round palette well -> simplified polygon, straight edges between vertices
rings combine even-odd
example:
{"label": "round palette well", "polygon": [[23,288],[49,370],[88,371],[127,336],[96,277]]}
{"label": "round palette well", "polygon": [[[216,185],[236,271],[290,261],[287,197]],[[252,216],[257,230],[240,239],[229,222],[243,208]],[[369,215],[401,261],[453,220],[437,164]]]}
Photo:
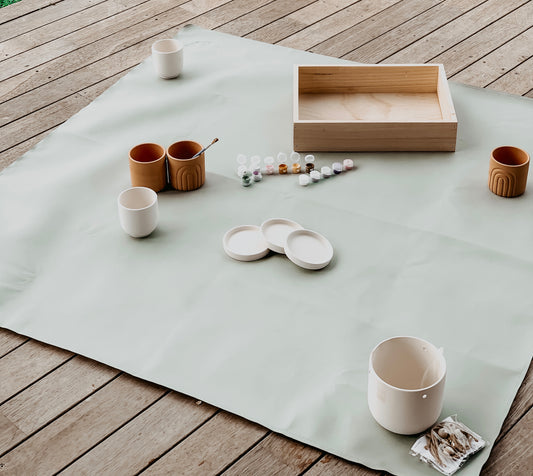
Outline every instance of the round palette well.
{"label": "round palette well", "polygon": [[241,261],[252,261],[257,260],[267,255],[269,251],[268,246],[259,227],[254,225],[242,225],[231,229],[223,236],[223,246],[227,255],[234,259]]}
{"label": "round palette well", "polygon": [[265,221],[261,226],[261,231],[268,246],[271,250],[280,253],[285,253],[285,245],[288,235],[295,230],[303,230],[302,226],[295,222],[284,218],[272,218]]}
{"label": "round palette well", "polygon": [[330,242],[323,236],[313,231],[303,229],[291,232],[288,236],[285,248],[285,252],[287,256],[292,262],[305,269],[316,270],[323,268],[328,265],[333,257],[333,248]]}

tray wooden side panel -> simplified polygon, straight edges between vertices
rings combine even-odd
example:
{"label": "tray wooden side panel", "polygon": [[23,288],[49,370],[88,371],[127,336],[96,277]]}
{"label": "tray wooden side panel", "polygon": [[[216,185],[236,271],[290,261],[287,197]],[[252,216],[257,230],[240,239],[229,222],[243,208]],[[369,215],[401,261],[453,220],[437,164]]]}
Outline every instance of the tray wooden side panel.
{"label": "tray wooden side panel", "polygon": [[406,123],[360,122],[294,122],[294,150],[299,152],[324,151],[419,151],[455,151],[456,144],[457,122],[453,121],[443,122],[433,122]]}

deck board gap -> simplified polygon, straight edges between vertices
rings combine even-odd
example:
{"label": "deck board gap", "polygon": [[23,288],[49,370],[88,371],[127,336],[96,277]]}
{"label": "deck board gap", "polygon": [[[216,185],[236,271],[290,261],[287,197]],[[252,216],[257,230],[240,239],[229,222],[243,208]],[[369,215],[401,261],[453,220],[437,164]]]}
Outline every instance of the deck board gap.
{"label": "deck board gap", "polygon": [[[118,34],[124,30],[131,28],[131,27],[139,24],[156,17],[181,5],[188,2],[183,0],[180,2],[165,10],[157,13],[149,17],[138,19],[140,20],[133,23],[128,24],[127,26],[107,35],[104,35],[86,43],[66,52],[59,55],[52,60],[54,61],[65,56],[73,53],[87,46],[112,36]],[[50,61],[46,61],[35,65],[28,69],[4,78],[4,81],[12,78],[23,72],[33,69],[41,67]],[[80,31],[86,28],[91,25],[88,25],[76,31]],[[30,51],[37,47],[37,46],[24,52]],[[142,5],[150,0],[148,0],[139,5]],[[135,44],[139,43],[145,40],[141,40]],[[109,17],[110,18],[116,15],[116,14]],[[14,59],[17,55],[13,56]]]}
{"label": "deck board gap", "polygon": [[25,344],[31,340],[31,338],[28,338],[22,342],[18,344],[14,347],[6,352],[4,354],[0,355],[0,358],[2,358],[9,354],[20,347]]}
{"label": "deck board gap", "polygon": [[[350,26],[341,31],[337,32],[335,35],[331,36],[326,39],[314,44],[305,50],[310,52],[319,45],[326,42],[331,40],[336,37],[342,35],[349,30],[353,29],[356,26],[364,22],[371,21],[371,19],[396,6],[404,0],[399,0],[398,2],[393,4],[378,12],[360,21],[354,23]],[[446,0],[442,0],[438,3],[444,2]],[[341,10],[342,11],[345,9]]]}
{"label": "deck board gap", "polygon": [[305,29],[310,27],[334,15],[338,15],[345,10],[352,7],[356,4],[361,2],[363,0],[357,0],[352,3],[348,5],[340,10],[336,11],[324,16],[317,20],[311,23],[303,25],[301,29],[296,31],[292,32],[286,36],[278,39],[272,44],[277,44],[294,35]]}
{"label": "deck board gap", "polygon": [[315,0],[311,2],[298,8],[283,16],[262,24],[258,27],[246,33],[243,37],[245,38],[250,35],[259,30],[280,20],[298,11],[308,7],[315,4],[319,2],[319,0]]}
{"label": "deck board gap", "polygon": [[133,476],[139,476],[144,472],[150,467],[175,448],[182,442],[200,428],[206,424],[210,421],[217,415],[222,412],[218,408],[211,416],[195,427],[182,438],[180,439],[174,444],[162,453],[156,458],[154,458],[144,467]]}
{"label": "deck board gap", "polygon": [[[425,62],[429,63],[439,56],[445,53],[453,48],[459,44],[465,41],[479,33],[485,29],[501,20],[508,15],[512,13],[516,10],[523,7],[526,4],[523,4],[518,6],[501,17],[487,24],[482,28],[463,38],[460,42],[453,45],[439,52],[439,53]],[[482,56],[478,58],[471,63],[467,65],[459,71],[455,72],[454,75],[459,73],[461,71],[477,61],[492,53],[498,49],[530,29],[533,28],[533,25],[521,31],[518,31],[516,35],[501,43],[495,48],[491,50]]]}
{"label": "deck board gap", "polygon": [[[106,2],[108,0],[100,0],[98,2],[66,15],[64,17],[60,17],[53,20],[30,29],[22,32],[13,36],[8,37],[3,39],[2,42],[6,41],[11,40],[20,36],[31,32],[43,27],[51,24],[59,20],[62,20],[68,18],[73,15],[75,15],[86,10],[102,3]],[[5,60],[3,58],[0,62]],[[76,31],[78,30],[73,30]],[[47,42],[43,43],[44,44]]]}
{"label": "deck board gap", "polygon": [[483,87],[487,88],[491,85],[499,80],[503,77],[511,73],[516,69],[518,68],[524,63],[532,59],[533,58],[533,54],[530,56],[520,63],[519,63],[505,72],[506,73],[493,80]]}
{"label": "deck board gap", "polygon": [[[15,17],[10,17],[6,20],[0,19],[0,25],[13,21],[41,10],[50,6],[52,6],[62,2],[64,0],[58,0],[56,1],[52,1],[42,6],[36,6],[35,10],[30,10]],[[31,4],[36,2],[32,1],[25,2],[22,6],[20,3],[16,4],[17,11],[22,8],[28,8],[26,7],[32,8]],[[2,7],[5,8],[7,7]]]}
{"label": "deck board gap", "polygon": [[[13,446],[8,450],[0,454],[0,459],[6,455],[17,448],[26,441],[42,430],[47,427],[61,417],[85,400],[89,397],[95,394],[103,388],[115,380],[124,373],[120,371],[114,376],[103,384],[96,388],[92,391],[79,400],[75,402],[55,416],[43,425],[35,430],[31,432]],[[72,358],[77,357],[76,353]]]}
{"label": "deck board gap", "polygon": [[0,407],[21,393],[30,387],[49,375],[64,365],[71,360],[77,356],[74,354],[58,365],[48,371],[40,376],[38,378],[19,390],[12,395],[0,402]]}
{"label": "deck board gap", "polygon": [[[450,20],[439,25],[438,27],[422,36],[418,37],[414,41],[395,52],[382,59],[384,61],[392,56],[422,39],[445,26],[456,21],[466,14],[488,2],[490,0],[485,0],[484,2],[480,3],[465,11],[460,15]],[[488,24],[484,26],[479,30],[477,30],[473,33],[462,39],[457,43],[455,43],[449,47],[440,52],[429,60],[425,61],[425,63],[429,63],[436,57],[442,54],[456,46],[459,43],[466,40],[488,26],[498,21],[504,17],[501,17]],[[515,8],[515,9],[523,6],[522,4]]]}
{"label": "deck board gap", "polygon": [[[428,8],[416,14],[408,19],[384,32],[373,38],[359,45],[355,48],[347,52],[338,58],[342,58],[341,59],[357,50],[359,48],[387,34],[395,29],[416,18],[441,4],[447,0],[441,0],[440,2],[435,4]],[[383,12],[390,8],[391,8],[398,4],[394,4],[387,8],[364,20],[366,22],[375,16],[383,14]],[[346,29],[348,30],[359,23],[357,23],[350,28]],[[330,41],[332,37],[325,41]],[[313,48],[317,46],[316,44]]]}
{"label": "deck board gap", "polygon": [[507,431],[501,431],[498,435],[494,442],[492,449],[491,447],[491,452],[504,438],[515,426],[521,422],[521,421],[528,413],[533,408],[533,404],[532,404],[523,412],[522,416],[513,423],[510,427],[505,430]]}
{"label": "deck board gap", "polygon": [[101,443],[109,438],[140,415],[149,409],[167,395],[171,393],[171,390],[167,389],[163,394],[133,416],[126,421],[125,421],[111,432],[102,438],[89,448],[80,454],[66,465],[59,470],[54,473],[53,472],[53,476],[57,476],[73,464],[78,460],[91,451]]}
{"label": "deck board gap", "polygon": [[[533,26],[531,26],[522,31],[518,31],[516,35],[500,44],[496,47],[481,56],[480,56],[470,63],[467,64],[463,67],[448,77],[449,80],[461,72],[489,55],[493,53],[503,46],[510,42],[514,40],[521,35],[533,28]],[[440,53],[427,61],[430,62],[440,55]],[[443,53],[452,48],[450,48],[442,52]],[[499,79],[502,75],[495,79],[495,80]],[[461,41],[461,42],[466,40],[467,38]],[[478,32],[483,30],[479,30]]]}
{"label": "deck board gap", "polygon": [[299,474],[298,476],[303,476],[311,470],[327,453],[325,452],[321,452],[319,456],[304,470],[300,473]]}
{"label": "deck board gap", "polygon": [[215,476],[220,476],[222,475],[230,468],[240,460],[247,454],[263,441],[270,435],[272,434],[272,430],[267,430],[265,434],[249,447],[244,452],[237,456],[234,460],[229,463],[221,470],[217,473],[216,472]]}
{"label": "deck board gap", "polygon": [[[217,30],[225,25],[254,12],[271,4],[276,2],[278,0],[271,0],[261,5],[243,13],[223,23],[216,26],[217,27],[212,30]],[[215,10],[218,8],[222,8],[226,5],[222,5],[213,9],[211,10]],[[196,18],[203,15],[209,12],[204,13],[193,18]]]}

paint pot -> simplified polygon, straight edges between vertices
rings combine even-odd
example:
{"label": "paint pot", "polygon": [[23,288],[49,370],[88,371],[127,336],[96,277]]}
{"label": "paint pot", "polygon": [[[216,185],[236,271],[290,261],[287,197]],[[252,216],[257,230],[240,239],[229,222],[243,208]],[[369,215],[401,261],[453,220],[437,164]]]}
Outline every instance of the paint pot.
{"label": "paint pot", "polygon": [[437,349],[434,345],[420,338],[407,336],[400,336],[387,339],[378,344],[371,352],[369,364],[368,391],[368,403],[371,414],[380,425],[392,432],[405,435],[420,433],[433,425],[438,419],[442,409],[446,374],[446,362],[441,349]]}
{"label": "paint pot", "polygon": [[332,167],[333,173],[337,175],[341,173],[343,169],[342,166],[343,165],[339,162],[336,162],[332,164]]}

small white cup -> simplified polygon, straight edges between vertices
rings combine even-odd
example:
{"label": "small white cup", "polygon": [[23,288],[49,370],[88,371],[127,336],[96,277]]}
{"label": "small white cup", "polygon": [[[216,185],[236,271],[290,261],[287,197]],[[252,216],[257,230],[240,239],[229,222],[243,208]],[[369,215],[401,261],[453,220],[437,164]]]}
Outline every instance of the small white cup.
{"label": "small white cup", "polygon": [[158,76],[164,79],[171,79],[179,76],[183,67],[183,44],[177,40],[173,39],[163,39],[155,42],[152,46],[152,56],[155,69]]}
{"label": "small white cup", "polygon": [[423,432],[437,421],[442,410],[446,371],[446,363],[442,350],[421,338],[402,336],[385,340],[377,345],[370,354],[368,388],[368,402],[371,413],[377,422],[386,429],[395,433],[408,435]]}
{"label": "small white cup", "polygon": [[156,228],[158,221],[158,202],[157,195],[152,189],[145,187],[132,187],[121,192],[118,198],[118,204],[119,218],[122,229],[128,234],[136,239],[150,235]]}

